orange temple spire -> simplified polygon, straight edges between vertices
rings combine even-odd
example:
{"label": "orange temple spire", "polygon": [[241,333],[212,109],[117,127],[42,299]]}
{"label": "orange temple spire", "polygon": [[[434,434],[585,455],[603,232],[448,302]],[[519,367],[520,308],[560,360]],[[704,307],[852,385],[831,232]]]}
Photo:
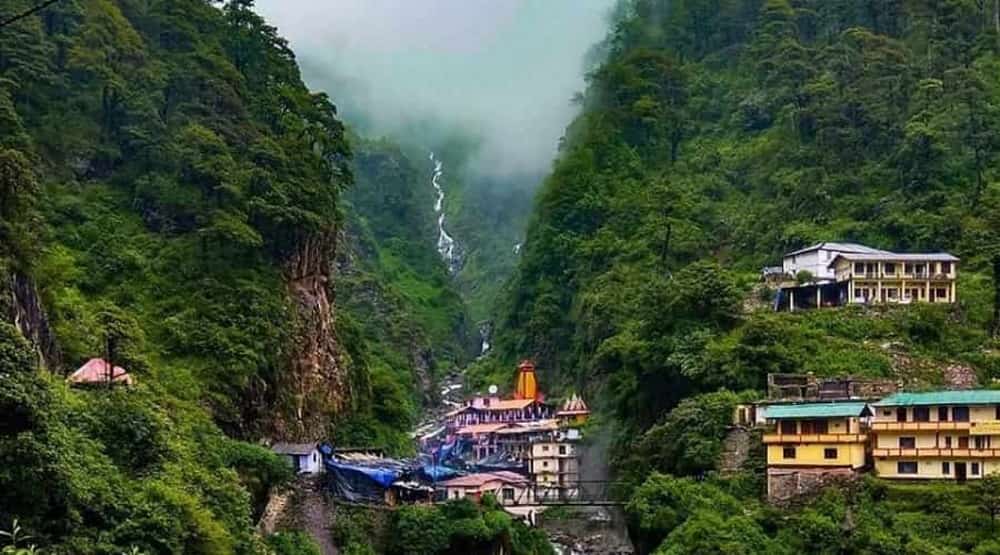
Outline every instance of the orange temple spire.
{"label": "orange temple spire", "polygon": [[529,360],[525,360],[520,363],[515,390],[515,398],[520,399],[532,399],[539,400],[540,396],[535,371],[535,366],[533,362]]}

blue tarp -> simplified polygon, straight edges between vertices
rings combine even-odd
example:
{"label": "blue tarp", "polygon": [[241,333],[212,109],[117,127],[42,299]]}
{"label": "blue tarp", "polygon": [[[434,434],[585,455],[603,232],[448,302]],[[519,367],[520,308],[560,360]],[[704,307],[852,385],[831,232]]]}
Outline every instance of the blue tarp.
{"label": "blue tarp", "polygon": [[388,466],[362,466],[346,464],[335,459],[326,459],[325,463],[328,469],[342,472],[347,471],[351,471],[363,474],[372,480],[384,487],[388,487],[404,473],[401,469]]}
{"label": "blue tarp", "polygon": [[437,465],[425,465],[420,469],[421,477],[434,482],[451,478],[459,474],[459,472],[454,469],[448,467]]}

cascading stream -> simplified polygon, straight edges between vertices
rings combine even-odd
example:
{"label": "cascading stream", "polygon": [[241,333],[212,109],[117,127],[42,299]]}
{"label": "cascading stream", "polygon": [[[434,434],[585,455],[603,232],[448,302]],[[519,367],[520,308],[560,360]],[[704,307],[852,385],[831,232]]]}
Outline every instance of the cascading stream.
{"label": "cascading stream", "polygon": [[444,209],[445,192],[440,184],[440,180],[443,175],[443,162],[437,159],[432,151],[429,157],[434,165],[432,180],[432,185],[437,195],[434,207],[435,212],[438,216],[437,222],[438,230],[437,250],[448,266],[450,273],[457,273],[459,261],[456,251],[456,242],[448,233],[445,228],[446,216]]}

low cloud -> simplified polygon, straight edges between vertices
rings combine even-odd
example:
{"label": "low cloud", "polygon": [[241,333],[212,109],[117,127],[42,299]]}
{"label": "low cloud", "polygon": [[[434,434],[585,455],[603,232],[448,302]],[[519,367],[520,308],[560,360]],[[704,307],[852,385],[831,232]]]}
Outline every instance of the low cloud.
{"label": "low cloud", "polygon": [[584,59],[589,49],[607,34],[606,15],[614,0],[257,0],[257,10],[289,40],[301,64],[306,82],[314,89],[328,91],[349,123],[368,133],[392,135],[420,142],[419,129],[457,129],[480,140],[477,166],[482,172],[498,176],[542,174],[548,167],[565,128],[577,110],[570,99],[584,87]]}

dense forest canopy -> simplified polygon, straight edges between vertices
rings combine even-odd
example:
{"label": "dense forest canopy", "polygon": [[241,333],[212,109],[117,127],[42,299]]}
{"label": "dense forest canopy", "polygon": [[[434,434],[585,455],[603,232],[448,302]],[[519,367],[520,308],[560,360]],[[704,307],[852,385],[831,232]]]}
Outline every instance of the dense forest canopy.
{"label": "dense forest canopy", "polygon": [[[570,126],[558,159],[537,198],[521,261],[503,302],[497,349],[508,360],[534,352],[547,380],[591,392],[620,431],[613,456],[639,552],[674,553],[923,553],[994,552],[993,526],[973,491],[946,486],[897,487],[869,480],[786,513],[761,505],[762,454],[752,455],[743,471],[721,479],[716,469],[734,404],[761,396],[768,372],[811,372],[819,376],[852,374],[895,378],[908,387],[942,386],[944,366],[968,368],[986,385],[1000,375],[995,342],[995,277],[1000,266],[1000,175],[997,170],[1000,80],[1000,5],[972,0],[912,1],[738,0],[627,0],[618,3],[612,28],[601,49],[608,57],[589,77],[580,115]],[[777,263],[784,252],[821,241],[853,241],[895,251],[950,251],[961,258],[957,306],[904,306],[887,310],[841,309],[777,315],[769,309],[773,292],[759,283],[760,268]]]}
{"label": "dense forest canopy", "polygon": [[[286,286],[288,260],[300,260],[304,246],[331,243],[341,217],[338,198],[352,179],[345,131],[328,96],[306,89],[287,43],[252,10],[252,2],[65,0],[0,29],[0,273],[4,292],[0,312],[21,327],[0,329],[0,421],[0,528],[10,531],[16,518],[23,533],[52,553],[120,553],[133,547],[149,553],[253,553],[265,550],[251,526],[271,487],[290,478],[288,469],[269,450],[225,436],[254,440],[272,429],[269,410],[282,404],[279,376],[288,368],[293,311]],[[102,355],[130,370],[139,385],[129,391],[71,390],[63,383],[64,372]],[[20,335],[41,330],[56,340],[38,355]],[[3,13],[20,13],[35,5],[27,0],[4,2]],[[366,398],[364,369],[358,375],[355,402]]]}
{"label": "dense forest canopy", "polygon": [[[696,2],[624,1],[606,45],[608,60],[591,74],[582,115],[570,126],[564,148],[538,199],[518,275],[509,288],[502,344],[505,354],[533,352],[562,379],[588,381],[594,376],[610,377],[634,403],[644,393],[635,387],[649,379],[665,381],[652,397],[666,403],[621,410],[648,423],[687,394],[706,370],[717,375],[716,362],[703,360],[718,342],[741,340],[724,334],[777,333],[786,320],[740,316],[741,293],[760,268],[778,261],[782,252],[823,240],[849,240],[900,251],[951,251],[962,258],[961,309],[974,335],[987,332],[990,316],[988,279],[998,255],[997,114],[998,36],[993,3],[971,1],[899,2],[723,1]],[[763,367],[750,379],[722,379],[705,386],[760,387]]]}

